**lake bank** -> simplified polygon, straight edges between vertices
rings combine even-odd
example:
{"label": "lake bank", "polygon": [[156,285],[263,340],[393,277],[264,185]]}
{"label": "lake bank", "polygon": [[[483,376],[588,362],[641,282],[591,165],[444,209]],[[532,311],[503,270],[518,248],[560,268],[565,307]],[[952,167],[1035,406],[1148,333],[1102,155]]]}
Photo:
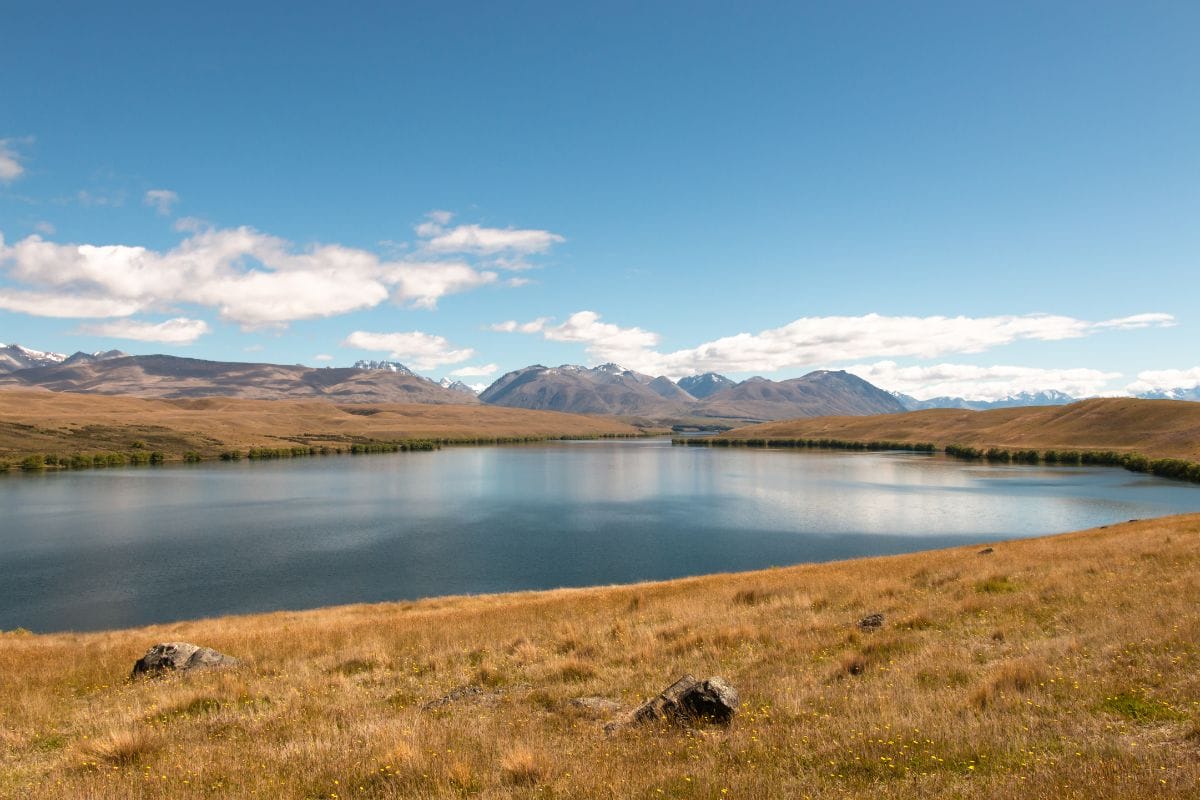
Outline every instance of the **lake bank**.
{"label": "lake bank", "polygon": [[[1004,797],[1043,795],[1100,798],[1185,797],[1200,789],[1199,734],[1200,514],[1108,526],[1078,533],[947,550],[618,587],[470,597],[213,619],[102,633],[0,636],[0,792],[55,797],[99,796],[452,797],[468,791],[488,797],[565,796],[774,798],[779,796]],[[742,691],[743,708],[728,731],[640,730],[606,738],[601,715],[573,704],[572,697],[604,696],[627,708],[685,672],[723,675]],[[246,660],[242,669],[161,681],[127,683],[131,663],[156,641],[193,640]],[[431,713],[421,706],[462,686],[480,686],[480,693]],[[872,612],[885,615],[881,629],[863,632],[855,623]],[[528,783],[512,780],[515,759],[531,765]]]}

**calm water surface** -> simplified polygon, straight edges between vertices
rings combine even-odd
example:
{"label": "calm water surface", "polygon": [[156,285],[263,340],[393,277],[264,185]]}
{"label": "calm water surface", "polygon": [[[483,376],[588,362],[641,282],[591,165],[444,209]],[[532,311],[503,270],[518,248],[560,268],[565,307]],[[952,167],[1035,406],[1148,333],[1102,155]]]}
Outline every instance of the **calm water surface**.
{"label": "calm water surface", "polygon": [[616,583],[914,550],[1071,530],[1131,519],[1200,509],[1200,488],[1110,468],[994,467],[919,455],[672,447],[664,440],[557,443],[533,446],[447,449],[437,452],[150,469],[122,469],[0,478],[0,629],[21,626],[39,631],[110,628],[221,614],[451,594]]}

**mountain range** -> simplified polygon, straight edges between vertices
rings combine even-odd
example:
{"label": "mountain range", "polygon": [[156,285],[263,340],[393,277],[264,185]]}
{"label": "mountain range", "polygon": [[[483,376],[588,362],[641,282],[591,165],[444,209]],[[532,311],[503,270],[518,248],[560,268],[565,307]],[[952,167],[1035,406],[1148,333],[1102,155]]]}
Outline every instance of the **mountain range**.
{"label": "mountain range", "polygon": [[[935,408],[982,410],[1011,407],[1064,405],[1078,399],[1058,391],[1026,392],[989,402],[946,396],[922,400],[897,392],[888,392],[848,372],[821,370],[781,382],[755,376],[739,383],[713,372],[678,379],[644,374],[610,363],[595,367],[534,365],[506,373],[481,392],[459,380],[425,378],[398,361],[361,360],[349,368],[211,361],[166,355],[132,356],[117,350],[61,354],[12,345],[0,345],[0,386],[39,387],[50,390],[163,398],[232,397],[255,399],[328,399],[346,403],[487,404],[517,408],[632,417],[704,426],[706,419],[727,427],[730,422],[763,421],[804,417],[874,415]],[[1138,397],[1200,401],[1199,387],[1146,393]]]}
{"label": "mountain range", "polygon": [[922,401],[899,392],[891,393],[909,410],[921,410],[935,408],[953,408],[975,410],[986,410],[998,408],[1065,405],[1080,399],[1056,390],[1049,390],[1038,392],[1024,392],[1010,395],[994,401],[969,400],[961,397],[937,397]]}

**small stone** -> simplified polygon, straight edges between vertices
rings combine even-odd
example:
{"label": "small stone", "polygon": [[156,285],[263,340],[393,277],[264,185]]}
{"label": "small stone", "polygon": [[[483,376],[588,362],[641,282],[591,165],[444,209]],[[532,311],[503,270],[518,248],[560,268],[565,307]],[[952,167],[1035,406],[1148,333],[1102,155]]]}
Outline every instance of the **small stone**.
{"label": "small stone", "polygon": [[136,662],[131,673],[131,677],[151,676],[160,675],[168,671],[184,672],[196,669],[211,669],[237,666],[241,663],[239,659],[221,653],[211,648],[199,646],[185,642],[170,642],[158,644],[150,648],[144,656]]}
{"label": "small stone", "polygon": [[990,547],[986,547],[977,552],[980,555],[989,555],[994,553],[994,548]]}
{"label": "small stone", "polygon": [[872,631],[880,629],[883,625],[885,617],[882,613],[873,613],[859,620],[858,625],[861,630],[868,631]]}

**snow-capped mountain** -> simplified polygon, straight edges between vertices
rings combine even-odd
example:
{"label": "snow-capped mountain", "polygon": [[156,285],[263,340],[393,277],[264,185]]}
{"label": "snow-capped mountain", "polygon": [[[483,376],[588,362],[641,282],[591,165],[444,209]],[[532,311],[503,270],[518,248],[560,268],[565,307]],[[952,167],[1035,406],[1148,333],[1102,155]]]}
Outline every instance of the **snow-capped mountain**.
{"label": "snow-capped mountain", "polygon": [[392,372],[417,377],[423,377],[418,375],[402,363],[394,361],[359,360],[354,363],[353,368],[364,370],[379,370]]}
{"label": "snow-capped mountain", "polygon": [[1200,401],[1200,386],[1168,389],[1140,393],[1136,395],[1138,398],[1147,399],[1166,399],[1192,401]]}
{"label": "snow-capped mountain", "polygon": [[465,393],[474,396],[478,395],[478,390],[460,380],[452,380],[448,378],[443,378],[436,383],[441,387],[447,390]]}
{"label": "snow-capped mountain", "polygon": [[80,351],[68,356],[63,354],[24,347],[18,344],[0,345],[0,375],[20,370],[52,366],[62,364],[70,365],[123,357],[128,354],[118,350],[102,351],[87,353]]}
{"label": "snow-capped mountain", "polygon": [[1014,407],[1062,405],[1069,404],[1079,399],[1056,390],[1046,390],[1037,392],[1021,392],[994,401],[970,400],[960,397],[937,397],[926,400],[920,400],[898,392],[891,393],[910,410],[920,410],[934,408],[956,408],[974,410],[983,410]]}
{"label": "snow-capped mountain", "polygon": [[49,366],[61,363],[67,359],[67,355],[51,352],[40,351],[24,347],[18,344],[0,345],[0,372],[5,373],[27,368]]}

